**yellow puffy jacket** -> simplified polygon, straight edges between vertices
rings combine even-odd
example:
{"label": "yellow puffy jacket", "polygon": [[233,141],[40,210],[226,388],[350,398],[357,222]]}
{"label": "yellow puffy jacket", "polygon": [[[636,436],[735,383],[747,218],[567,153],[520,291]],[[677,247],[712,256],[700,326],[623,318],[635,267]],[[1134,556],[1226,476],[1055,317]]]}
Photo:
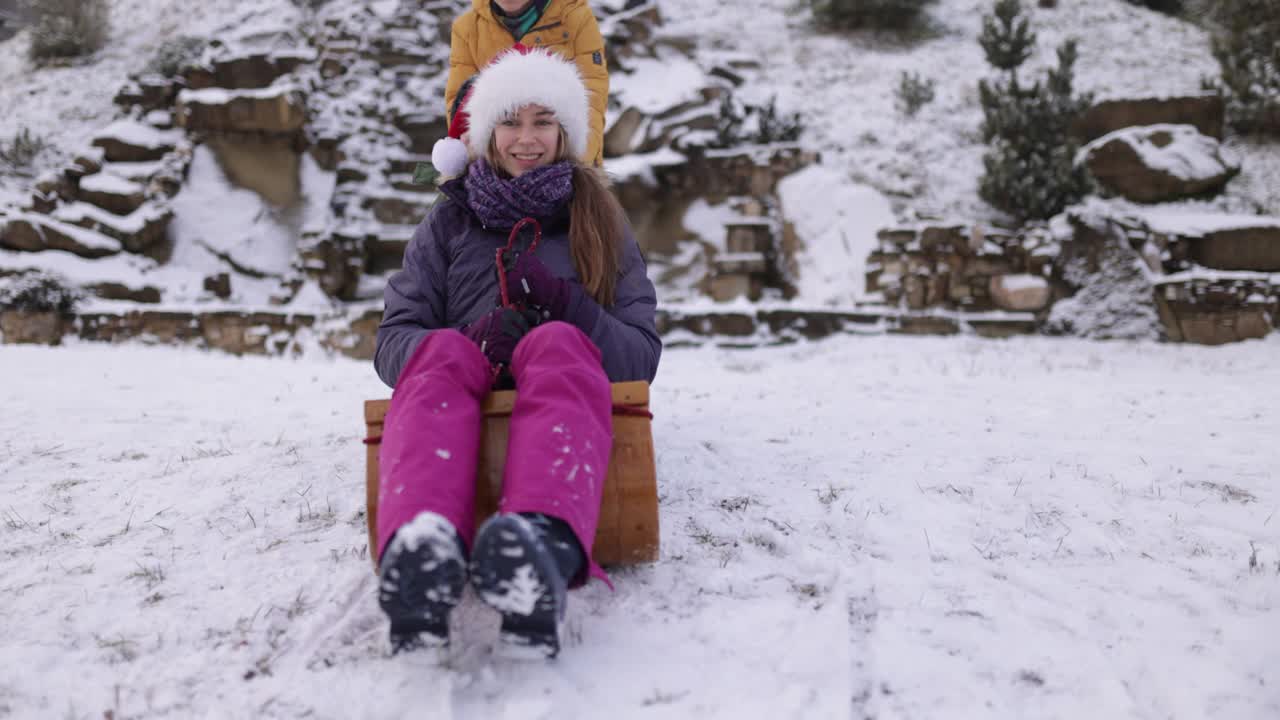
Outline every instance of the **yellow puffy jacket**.
{"label": "yellow puffy jacket", "polygon": [[[590,93],[590,134],[587,152],[582,161],[597,166],[602,164],[603,135],[609,84],[603,37],[587,0],[551,0],[542,17],[520,40],[525,46],[549,48],[576,62]],[[473,7],[458,18],[452,25],[449,73],[446,86],[445,101],[446,113],[452,113],[455,100],[464,83],[492,60],[498,53],[516,44],[513,36],[492,13],[489,0],[473,0]]]}

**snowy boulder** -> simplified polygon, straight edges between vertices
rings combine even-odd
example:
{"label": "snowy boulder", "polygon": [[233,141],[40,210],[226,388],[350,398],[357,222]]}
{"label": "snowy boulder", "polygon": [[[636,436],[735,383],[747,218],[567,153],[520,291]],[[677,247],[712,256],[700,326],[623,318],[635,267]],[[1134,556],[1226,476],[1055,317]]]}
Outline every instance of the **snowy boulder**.
{"label": "snowy boulder", "polygon": [[303,62],[313,58],[313,51],[302,50],[290,52],[244,52],[231,54],[214,60],[209,68],[191,68],[186,77],[188,87],[195,89],[214,87],[229,89],[258,89],[270,86],[280,77],[292,71]]}
{"label": "snowy boulder", "polygon": [[1204,267],[1220,270],[1241,270],[1265,272],[1280,272],[1280,217],[1252,215],[1200,213],[1169,211],[1154,208],[1138,217],[1148,230],[1162,238],[1173,238],[1180,245],[1185,245],[1185,250],[1177,253]]}
{"label": "snowy boulder", "polygon": [[1221,96],[1214,94],[1188,96],[1112,99],[1099,101],[1079,116],[1070,127],[1071,134],[1085,144],[1115,131],[1130,127],[1169,124],[1192,125],[1202,134],[1219,139],[1223,137],[1225,104]]}
{"label": "snowy boulder", "polygon": [[97,232],[53,219],[47,216],[34,213],[17,212],[9,216],[0,228],[0,247],[33,252],[49,249],[62,250],[81,257],[94,258],[117,254],[123,249],[120,241]]}
{"label": "snowy boulder", "polygon": [[66,224],[82,228],[118,241],[129,252],[142,253],[162,241],[173,215],[167,204],[154,202],[143,204],[125,215],[120,215],[87,202],[75,202],[62,205],[54,211],[53,218]]}
{"label": "snowy boulder", "polygon": [[687,136],[712,134],[720,119],[720,100],[726,91],[708,76],[697,63],[672,50],[664,50],[659,58],[637,58],[627,62],[628,72],[616,72],[610,79],[611,99],[624,109],[618,116],[610,112],[606,134],[611,156],[618,156],[633,152],[646,153],[670,146],[676,140]]}
{"label": "snowy boulder", "polygon": [[159,304],[162,299],[162,293],[160,289],[149,285],[135,287],[120,282],[108,281],[85,284],[84,290],[99,298],[106,300],[115,300],[146,304]]}
{"label": "snowy boulder", "polygon": [[141,162],[158,160],[173,149],[184,137],[180,131],[169,131],[159,130],[144,123],[132,120],[120,120],[110,125],[99,132],[91,142],[93,146],[102,148],[105,161],[113,162]]}
{"label": "snowy boulder", "polygon": [[989,288],[990,297],[998,308],[1010,311],[1033,312],[1047,307],[1051,298],[1051,288],[1045,277],[1028,274],[1010,274],[991,277]]}
{"label": "snowy boulder", "polygon": [[179,126],[191,131],[226,132],[250,132],[274,135],[291,135],[301,131],[306,121],[306,108],[304,95],[293,85],[286,84],[258,90],[225,90],[217,87],[200,90],[184,90],[178,94],[176,115]]}
{"label": "snowy boulder", "polygon": [[1082,148],[1077,161],[1082,159],[1092,176],[1104,187],[1132,201],[1153,203],[1171,201],[1218,191],[1239,171],[1241,162],[1215,139],[1203,134],[1190,125],[1154,125],[1128,128],[1105,135]]}
{"label": "snowy boulder", "polygon": [[76,181],[83,176],[93,174],[102,170],[105,154],[101,147],[90,147],[81,150],[72,161],[63,166],[62,175],[71,181]]}
{"label": "snowy boulder", "polygon": [[74,197],[74,188],[64,174],[50,171],[41,174],[31,187],[31,200],[26,208],[38,213],[48,213],[56,206],[60,198]]}
{"label": "snowy boulder", "polygon": [[143,185],[107,172],[99,172],[79,178],[79,196],[81,200],[118,215],[127,215],[135,210],[145,202],[145,189]]}
{"label": "snowy boulder", "polygon": [[1266,224],[1267,220],[1277,220],[1274,218],[1259,218],[1260,222],[1244,226],[1214,231],[1191,241],[1191,257],[1205,267],[1224,270],[1247,270],[1269,272],[1280,272],[1280,224]]}

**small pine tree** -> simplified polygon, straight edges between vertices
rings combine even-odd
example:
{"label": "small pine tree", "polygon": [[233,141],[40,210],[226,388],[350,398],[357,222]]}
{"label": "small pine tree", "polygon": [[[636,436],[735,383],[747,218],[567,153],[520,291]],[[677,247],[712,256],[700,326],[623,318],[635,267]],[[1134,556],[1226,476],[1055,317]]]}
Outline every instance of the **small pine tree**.
{"label": "small pine tree", "polygon": [[727,93],[722,97],[714,130],[714,140],[710,143],[710,147],[721,148],[727,148],[741,141],[742,134],[741,129],[746,117],[747,111],[729,94]]}
{"label": "small pine tree", "polygon": [[1016,70],[1030,57],[1036,42],[1036,37],[1029,27],[1029,20],[1021,14],[1020,4],[1015,0],[999,0],[994,7],[994,14],[983,17],[983,27],[979,42],[989,63],[998,69],[1010,73],[1016,83]]}
{"label": "small pine tree", "polygon": [[760,105],[739,102],[727,94],[721,101],[712,140],[708,143],[709,147],[722,149],[745,143],[766,144],[781,142],[792,142],[798,139],[804,128],[802,116],[798,113],[783,114],[777,110],[776,96],[772,96],[766,104]]}
{"label": "small pine tree", "polygon": [[803,129],[803,122],[799,113],[783,114],[779,113],[776,103],[776,96],[771,96],[767,104],[753,108],[758,117],[756,133],[754,139],[758,144],[768,144],[778,142],[793,142],[798,139]]}
{"label": "small pine tree", "polygon": [[1221,70],[1221,90],[1227,98],[1228,119],[1233,128],[1242,133],[1261,133],[1280,135],[1280,14],[1273,0],[1219,0],[1213,15],[1223,30],[1213,36],[1213,51]]}
{"label": "small pine tree", "polygon": [[932,101],[935,97],[936,80],[924,77],[918,73],[903,71],[900,75],[899,84],[895,91],[896,104],[898,111],[909,117],[916,115],[922,107]]}
{"label": "small pine tree", "polygon": [[73,313],[83,294],[61,276],[43,271],[32,271],[8,276],[0,277],[0,310],[15,310],[29,312],[56,312],[64,316]]}
{"label": "small pine tree", "polygon": [[39,155],[50,147],[48,142],[42,137],[34,134],[26,127],[21,127],[8,142],[0,138],[0,168],[18,175],[30,175],[35,161]]}
{"label": "small pine tree", "polygon": [[1075,146],[1067,131],[1071,121],[1091,103],[1091,97],[1074,94],[1073,69],[1078,56],[1076,42],[1068,41],[1057,50],[1058,63],[1042,80],[1027,85],[1018,78],[1018,69],[1030,56],[1036,42],[1017,0],[997,0],[993,15],[985,17],[980,41],[989,63],[1003,72],[1004,80],[979,81],[980,101],[985,115],[981,134],[990,147],[983,159],[985,171],[979,182],[979,194],[987,203],[1021,220],[1049,218],[1080,199],[1089,189],[1083,169],[1074,166]]}

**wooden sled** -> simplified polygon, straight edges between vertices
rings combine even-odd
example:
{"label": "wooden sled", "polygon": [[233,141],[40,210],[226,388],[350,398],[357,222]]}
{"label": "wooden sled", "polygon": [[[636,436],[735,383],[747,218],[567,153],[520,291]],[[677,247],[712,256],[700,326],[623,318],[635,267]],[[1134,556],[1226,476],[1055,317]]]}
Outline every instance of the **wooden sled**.
{"label": "wooden sled", "polygon": [[[593,550],[595,560],[602,565],[623,565],[657,561],[659,548],[659,526],[655,463],[649,409],[649,385],[644,381],[616,383],[612,385],[614,439],[603,494],[601,510]],[[476,482],[477,495],[476,502],[477,525],[495,512],[500,494],[506,454],[509,423],[517,391],[495,391],[485,398],[482,408],[484,420]],[[377,518],[379,487],[379,445],[390,400],[370,400],[365,402],[367,461],[366,490],[368,539],[370,555],[377,570]]]}

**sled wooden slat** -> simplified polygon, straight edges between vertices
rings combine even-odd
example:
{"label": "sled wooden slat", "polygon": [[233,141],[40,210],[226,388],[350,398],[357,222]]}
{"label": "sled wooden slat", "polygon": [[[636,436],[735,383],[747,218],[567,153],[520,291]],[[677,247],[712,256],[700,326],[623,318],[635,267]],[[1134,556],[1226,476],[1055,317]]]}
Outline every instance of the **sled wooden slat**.
{"label": "sled wooden slat", "polygon": [[[657,561],[659,546],[659,526],[655,460],[650,419],[647,414],[649,402],[649,385],[642,381],[612,384],[614,439],[603,494],[601,510],[593,550],[596,561],[603,565],[621,565]],[[495,512],[500,495],[511,412],[515,403],[517,391],[496,391],[487,396],[482,404],[483,424],[476,482],[477,524]],[[379,443],[371,443],[367,446],[366,510],[370,555],[377,568],[377,517],[379,486]],[[364,412],[368,438],[380,438],[390,400],[365,401]]]}

